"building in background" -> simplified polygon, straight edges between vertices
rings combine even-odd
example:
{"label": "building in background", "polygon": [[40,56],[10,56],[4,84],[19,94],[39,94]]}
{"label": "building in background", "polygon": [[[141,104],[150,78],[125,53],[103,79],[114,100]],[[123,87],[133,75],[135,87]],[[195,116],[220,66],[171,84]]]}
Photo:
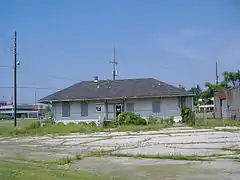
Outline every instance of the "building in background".
{"label": "building in background", "polygon": [[215,116],[216,118],[231,119],[239,119],[240,121],[240,87],[235,87],[224,91],[218,92],[215,93],[214,101],[215,107]]}
{"label": "building in background", "polygon": [[[21,104],[17,105],[17,118],[23,118],[34,119],[38,119],[42,116],[43,112],[43,106],[41,105],[34,105],[24,104]],[[7,104],[0,106],[0,115],[6,115],[10,117],[13,117],[14,111],[14,106],[12,105],[5,105]]]}
{"label": "building in background", "polygon": [[7,105],[7,101],[4,101],[0,100],[0,107],[3,106]]}

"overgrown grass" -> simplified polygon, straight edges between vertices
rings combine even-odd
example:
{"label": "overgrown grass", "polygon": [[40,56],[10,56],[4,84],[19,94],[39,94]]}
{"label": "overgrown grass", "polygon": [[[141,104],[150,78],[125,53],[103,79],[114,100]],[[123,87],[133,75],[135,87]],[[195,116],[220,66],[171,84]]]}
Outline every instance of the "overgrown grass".
{"label": "overgrown grass", "polygon": [[54,163],[53,161],[54,164],[63,165],[73,163],[74,161],[81,160],[85,158],[92,157],[101,157],[105,156],[122,157],[128,157],[140,159],[142,158],[145,159],[165,159],[176,160],[195,161],[214,161],[216,157],[220,156],[222,156],[218,154],[214,154],[209,156],[203,156],[193,155],[189,156],[177,155],[157,155],[159,154],[154,155],[136,154],[137,155],[129,154],[122,154],[116,153],[118,154],[112,153],[115,151],[113,150],[105,150],[107,151],[92,152],[85,154],[79,154],[74,157],[65,157],[57,159]]}
{"label": "overgrown grass", "polygon": [[110,132],[114,131],[125,132],[138,132],[142,131],[159,130],[163,128],[170,127],[170,125],[164,124],[160,124],[138,125],[123,125],[117,128],[110,129],[102,127],[98,127],[92,124],[81,123],[77,124],[73,123],[70,123],[66,125],[59,123],[55,125],[49,124],[43,127],[40,126],[39,121],[29,121],[23,126],[19,126],[18,128],[14,128],[9,124],[11,123],[2,123],[0,127],[0,135],[5,136],[40,136],[49,134],[66,135],[72,133],[84,133],[105,132]]}
{"label": "overgrown grass", "polygon": [[197,119],[195,125],[195,127],[210,127],[208,128],[217,127],[232,126],[240,127],[240,120],[223,119]]}
{"label": "overgrown grass", "polygon": [[228,151],[233,151],[235,155],[236,154],[240,154],[240,149],[236,148],[222,148],[219,150]]}
{"label": "overgrown grass", "polygon": [[33,180],[31,179],[39,180],[43,180],[41,179],[48,180],[81,180],[79,179],[86,180],[108,180],[113,179],[112,177],[93,174],[81,171],[75,171],[66,169],[62,169],[50,166],[42,165],[43,164],[29,163],[24,163],[1,160],[0,163],[0,179],[3,180]]}
{"label": "overgrown grass", "polygon": [[156,131],[164,128],[171,127],[171,125],[165,124],[150,124],[148,125],[123,125],[118,128],[114,129],[117,131],[122,132],[133,132],[148,131]]}
{"label": "overgrown grass", "polygon": [[176,155],[149,155],[139,154],[135,155],[125,154],[114,154],[114,156],[121,157],[126,157],[141,158],[158,159],[168,159],[177,160],[194,161],[211,161],[216,160],[212,158],[216,156],[200,156],[194,155],[190,156]]}

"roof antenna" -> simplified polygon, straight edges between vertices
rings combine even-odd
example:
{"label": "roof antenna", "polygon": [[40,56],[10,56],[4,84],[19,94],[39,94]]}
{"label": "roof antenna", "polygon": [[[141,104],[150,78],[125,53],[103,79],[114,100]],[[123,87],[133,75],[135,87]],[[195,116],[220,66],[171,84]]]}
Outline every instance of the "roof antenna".
{"label": "roof antenna", "polygon": [[115,47],[113,50],[113,61],[110,61],[111,64],[113,64],[113,73],[112,71],[113,75],[113,80],[117,80],[116,79],[117,74],[116,65],[118,65],[118,63],[115,58]]}

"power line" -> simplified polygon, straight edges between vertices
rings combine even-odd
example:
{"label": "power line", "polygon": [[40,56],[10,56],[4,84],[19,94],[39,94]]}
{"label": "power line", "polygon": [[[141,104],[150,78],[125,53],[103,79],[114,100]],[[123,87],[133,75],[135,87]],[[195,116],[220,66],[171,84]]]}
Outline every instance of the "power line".
{"label": "power line", "polygon": [[5,65],[0,65],[0,68],[4,68],[9,67],[11,66]]}
{"label": "power line", "polygon": [[[54,88],[42,87],[38,87],[24,86],[19,86],[16,88],[21,89],[33,89],[38,90],[36,89],[41,90],[62,90],[59,88]],[[12,86],[0,86],[0,89],[11,89],[14,87]]]}

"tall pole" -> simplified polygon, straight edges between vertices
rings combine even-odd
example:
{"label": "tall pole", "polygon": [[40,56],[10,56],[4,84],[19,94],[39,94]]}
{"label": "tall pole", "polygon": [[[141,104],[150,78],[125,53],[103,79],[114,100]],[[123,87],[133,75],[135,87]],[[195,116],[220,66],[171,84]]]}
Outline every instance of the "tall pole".
{"label": "tall pole", "polygon": [[218,65],[216,61],[216,70],[215,68],[216,76],[216,84],[217,86],[219,82],[218,69]]}
{"label": "tall pole", "polygon": [[35,106],[37,104],[36,101],[37,103],[36,96],[36,90],[34,96],[34,100]]}
{"label": "tall pole", "polygon": [[113,64],[113,80],[116,80],[116,75],[117,77],[116,70],[116,66],[118,63],[116,60],[115,47],[113,50],[113,61],[111,61],[109,62]]}
{"label": "tall pole", "polygon": [[13,79],[14,83],[13,81],[14,86],[13,84],[14,90],[13,89],[14,98],[14,104],[13,102],[14,110],[14,125],[16,128],[17,124],[17,33],[15,30],[14,34],[13,43]]}

